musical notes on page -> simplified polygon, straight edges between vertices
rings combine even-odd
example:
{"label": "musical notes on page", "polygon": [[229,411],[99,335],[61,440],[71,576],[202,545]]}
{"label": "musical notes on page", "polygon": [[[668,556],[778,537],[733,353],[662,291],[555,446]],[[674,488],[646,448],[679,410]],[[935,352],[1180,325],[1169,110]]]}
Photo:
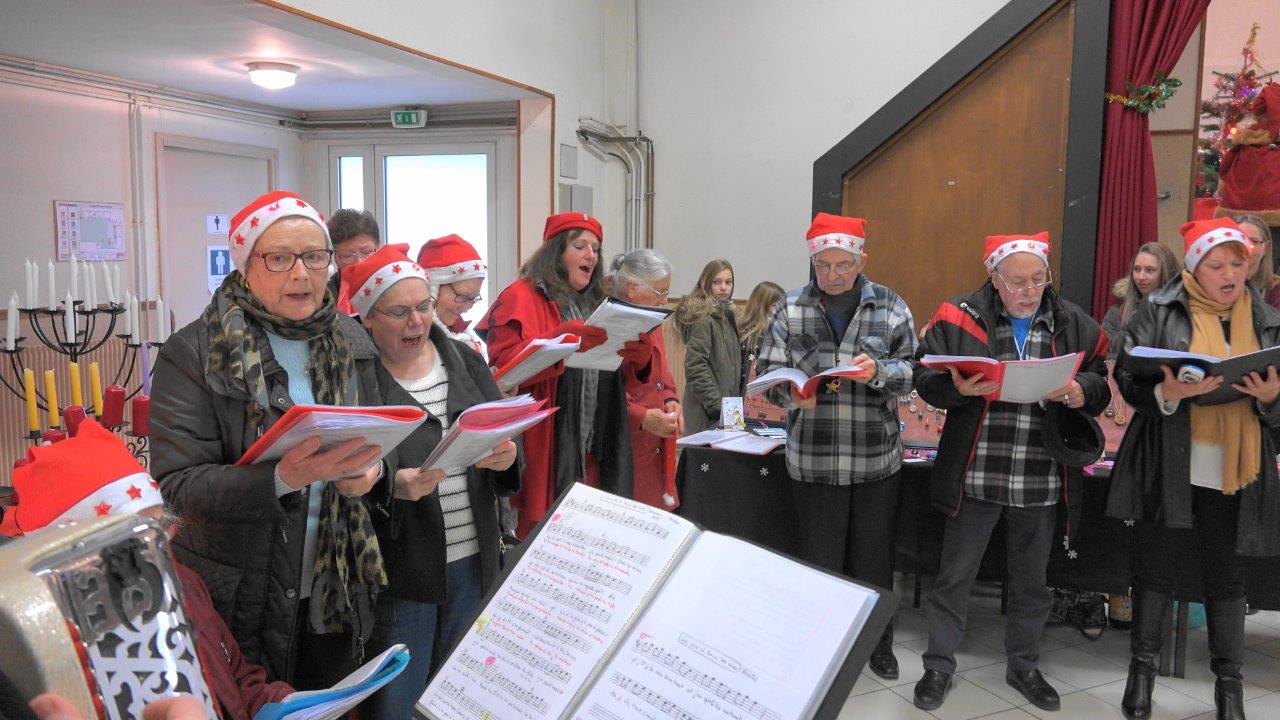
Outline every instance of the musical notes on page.
{"label": "musical notes on page", "polygon": [[640,609],[664,572],[698,531],[690,523],[673,515],[578,484],[552,512],[538,533],[526,541],[527,549],[420,698],[417,709],[437,720],[475,719],[474,706],[509,720],[540,720],[564,717],[572,700],[599,670],[608,651]]}

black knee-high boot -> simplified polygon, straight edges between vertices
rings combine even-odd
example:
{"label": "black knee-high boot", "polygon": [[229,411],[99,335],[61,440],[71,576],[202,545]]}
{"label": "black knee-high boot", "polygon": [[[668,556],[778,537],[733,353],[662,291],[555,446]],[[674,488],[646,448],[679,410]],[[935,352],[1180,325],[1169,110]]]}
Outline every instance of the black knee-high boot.
{"label": "black knee-high boot", "polygon": [[1242,681],[1242,665],[1244,641],[1245,598],[1229,600],[1206,600],[1205,604],[1211,668],[1216,677],[1214,697],[1218,720],[1244,720]]}
{"label": "black knee-high boot", "polygon": [[1171,599],[1170,595],[1143,590],[1138,592],[1134,599],[1131,633],[1131,659],[1128,676],[1121,706],[1124,716],[1132,720],[1146,720],[1152,713],[1152,693],[1164,632],[1164,622]]}

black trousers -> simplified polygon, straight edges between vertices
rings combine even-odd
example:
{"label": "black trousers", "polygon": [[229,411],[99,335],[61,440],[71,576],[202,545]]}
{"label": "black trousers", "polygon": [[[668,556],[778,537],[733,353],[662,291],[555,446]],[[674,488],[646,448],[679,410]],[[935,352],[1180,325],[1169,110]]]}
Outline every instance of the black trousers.
{"label": "black trousers", "polygon": [[1246,595],[1243,565],[1235,553],[1239,498],[1214,489],[1193,487],[1192,494],[1194,525],[1193,529],[1170,529],[1155,521],[1140,522],[1136,527],[1135,581],[1139,589],[1168,594],[1179,589],[1179,579],[1188,577],[1186,551],[1194,552],[1199,559],[1200,571],[1206,600],[1235,600]]}
{"label": "black trousers", "polygon": [[792,481],[791,485],[799,523],[799,558],[823,568],[849,576],[857,580],[889,589],[893,588],[894,543],[896,531],[901,471],[881,480],[841,486]]}

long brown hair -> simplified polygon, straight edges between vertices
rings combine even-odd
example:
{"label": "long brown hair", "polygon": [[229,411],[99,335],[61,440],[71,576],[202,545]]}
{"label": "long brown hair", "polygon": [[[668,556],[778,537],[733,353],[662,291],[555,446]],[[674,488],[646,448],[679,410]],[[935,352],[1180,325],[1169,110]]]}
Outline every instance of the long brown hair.
{"label": "long brown hair", "polygon": [[568,245],[582,236],[585,231],[579,228],[574,228],[556,234],[547,240],[520,268],[520,277],[529,279],[542,286],[559,308],[562,316],[568,316],[570,307],[576,307],[583,317],[588,316],[606,298],[603,282],[603,262],[598,259],[587,286],[581,291],[574,290],[568,283],[568,275],[563,263],[563,255]]}
{"label": "long brown hair", "polygon": [[744,347],[755,348],[758,344],[772,317],[773,309],[786,293],[778,284],[764,280],[753,289],[743,309],[738,315],[737,324],[741,341]]}
{"label": "long brown hair", "polygon": [[1139,254],[1149,254],[1156,258],[1160,269],[1157,287],[1162,287],[1183,269],[1183,263],[1168,247],[1158,242],[1149,242],[1140,246],[1131,260],[1127,274],[1113,286],[1113,293],[1124,300],[1121,309],[1121,323],[1127,323],[1143,298],[1132,281],[1133,265]]}
{"label": "long brown hair", "polygon": [[724,270],[734,271],[731,264],[727,259],[714,259],[707,263],[702,271],[696,284],[690,293],[680,300],[675,312],[675,319],[684,328],[695,326],[721,305],[711,291],[714,277]]}
{"label": "long brown hair", "polygon": [[1268,225],[1265,220],[1255,215],[1249,214],[1238,214],[1231,219],[1238,224],[1247,223],[1257,228],[1265,242],[1264,252],[1258,268],[1249,279],[1256,289],[1264,295],[1280,281],[1274,269],[1273,259],[1272,236]]}

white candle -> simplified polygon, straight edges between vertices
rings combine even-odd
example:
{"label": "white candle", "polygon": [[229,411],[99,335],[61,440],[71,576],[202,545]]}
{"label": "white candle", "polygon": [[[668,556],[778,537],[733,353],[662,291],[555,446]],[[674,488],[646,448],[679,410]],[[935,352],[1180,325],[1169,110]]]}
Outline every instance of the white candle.
{"label": "white candle", "polygon": [[158,333],[157,342],[165,342],[170,332],[170,328],[169,317],[162,298],[158,297],[156,304],[158,316]]}
{"label": "white candle", "polygon": [[86,309],[94,309],[98,306],[96,272],[92,263],[86,263],[85,283],[86,289],[85,295],[86,297]]}
{"label": "white candle", "polygon": [[16,346],[16,341],[18,334],[18,293],[14,291],[8,304],[6,322],[6,332],[5,349],[12,352]]}
{"label": "white candle", "polygon": [[49,260],[47,269],[48,279],[48,310],[52,312],[57,310],[57,296],[55,286],[55,267],[53,261]]}
{"label": "white candle", "polygon": [[141,336],[139,330],[139,303],[137,297],[131,295],[129,305],[129,342],[133,343],[137,343],[141,342]]}
{"label": "white candle", "polygon": [[32,280],[32,291],[28,301],[28,307],[34,308],[38,304],[39,288],[39,270],[37,262],[31,262],[30,267],[30,273]]}
{"label": "white candle", "polygon": [[74,299],[80,299],[79,270],[79,265],[76,255],[72,254],[70,258],[71,275],[70,276],[70,292]]}
{"label": "white candle", "polygon": [[[113,268],[114,279],[113,288],[120,290],[124,290],[125,288],[121,282],[120,265],[116,264]],[[113,301],[117,298],[113,295]]]}
{"label": "white candle", "polygon": [[132,338],[130,334],[130,319],[131,315],[129,298],[130,294],[126,292],[126,296],[122,304],[123,308],[123,313],[120,318],[120,330],[119,334],[126,336],[126,342],[132,342]]}
{"label": "white candle", "polygon": [[32,307],[33,293],[31,263],[28,257],[24,263],[24,307]]}
{"label": "white candle", "polygon": [[106,292],[106,299],[109,304],[116,304],[115,292],[110,269],[105,262],[102,266],[103,279]]}
{"label": "white candle", "polygon": [[65,297],[64,317],[65,323],[64,331],[66,336],[65,341],[68,343],[76,343],[76,330],[77,324],[75,319],[74,300],[70,291],[68,291]]}

